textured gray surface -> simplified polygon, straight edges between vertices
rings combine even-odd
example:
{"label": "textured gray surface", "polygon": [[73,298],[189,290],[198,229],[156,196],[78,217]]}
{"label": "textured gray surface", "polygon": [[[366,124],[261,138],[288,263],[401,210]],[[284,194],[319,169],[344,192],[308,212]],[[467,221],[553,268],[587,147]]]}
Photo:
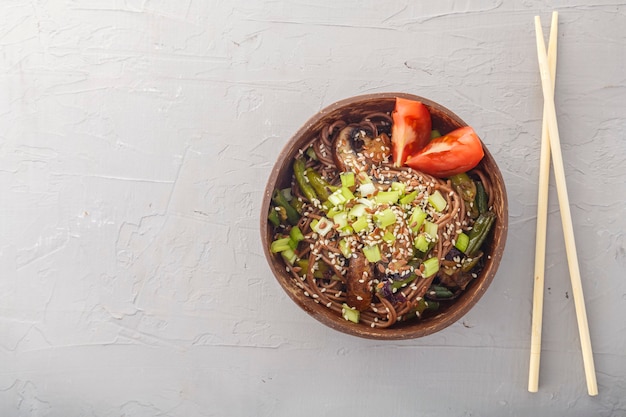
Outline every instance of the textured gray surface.
{"label": "textured gray surface", "polygon": [[[278,416],[282,415],[509,416],[525,415],[626,416],[626,250],[624,205],[626,198],[626,3],[618,1],[443,1],[430,5],[409,1],[282,1],[66,0],[24,2],[8,0],[0,4],[0,415],[5,416]],[[318,109],[347,96],[381,91],[402,91],[428,97],[449,107],[477,129],[501,166],[509,192],[510,216],[509,240],[499,274],[479,304],[457,324],[427,338],[400,342],[375,342],[342,335],[319,324],[291,303],[271,275],[259,243],[258,220],[263,186],[281,146]],[[547,35],[551,10],[561,11],[556,98],[566,172],[600,393],[596,398],[587,396],[556,195],[551,184],[542,366],[539,393],[527,393],[527,384],[538,165],[542,102],[534,40],[533,15],[541,14]]]}

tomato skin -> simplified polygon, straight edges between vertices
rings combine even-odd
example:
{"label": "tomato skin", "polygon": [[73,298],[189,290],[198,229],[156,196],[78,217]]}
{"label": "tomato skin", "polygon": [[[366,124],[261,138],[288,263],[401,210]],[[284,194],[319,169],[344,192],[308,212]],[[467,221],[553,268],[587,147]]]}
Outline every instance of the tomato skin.
{"label": "tomato skin", "polygon": [[440,178],[444,178],[471,170],[480,162],[484,155],[484,153],[480,139],[471,127],[467,126],[455,130],[443,136],[433,139],[420,151],[412,155],[406,160],[406,164],[412,168]]}
{"label": "tomato skin", "polygon": [[397,167],[402,166],[408,157],[422,149],[429,142],[432,128],[432,123],[430,113],[425,105],[419,101],[411,100],[397,97],[394,110],[392,114],[393,123],[392,128],[392,138],[393,164]]}

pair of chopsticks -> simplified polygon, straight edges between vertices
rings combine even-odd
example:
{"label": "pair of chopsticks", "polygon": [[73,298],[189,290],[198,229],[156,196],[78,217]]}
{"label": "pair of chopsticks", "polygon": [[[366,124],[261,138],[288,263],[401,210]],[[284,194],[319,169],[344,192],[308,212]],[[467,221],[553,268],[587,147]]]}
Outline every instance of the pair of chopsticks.
{"label": "pair of chopsticks", "polygon": [[539,16],[535,16],[535,24],[537,49],[544,100],[538,202],[534,281],[529,378],[528,391],[538,392],[539,367],[540,361],[544,282],[548,189],[551,152],[565,242],[566,251],[582,351],[588,394],[593,396],[598,394],[594,363],[583,293],[574,237],[561,151],[554,99],[554,83],[556,70],[557,33],[558,13],[553,11],[547,54],[545,48],[544,37]]}

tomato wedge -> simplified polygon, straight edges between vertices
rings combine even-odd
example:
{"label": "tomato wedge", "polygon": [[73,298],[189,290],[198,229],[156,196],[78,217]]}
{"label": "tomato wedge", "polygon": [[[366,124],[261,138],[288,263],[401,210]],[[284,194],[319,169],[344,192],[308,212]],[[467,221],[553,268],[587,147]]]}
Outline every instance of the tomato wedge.
{"label": "tomato wedge", "polygon": [[392,144],[393,164],[397,167],[402,166],[408,157],[422,149],[429,142],[431,133],[432,125],[430,114],[426,106],[422,102],[397,97],[394,110],[392,114],[393,121],[392,130]]}
{"label": "tomato wedge", "polygon": [[423,149],[409,157],[406,161],[406,165],[423,172],[441,178],[449,177],[453,175],[468,171],[473,168],[480,162],[484,155],[484,153],[480,139],[471,127],[467,126],[455,130],[441,137],[436,138],[430,141]]}

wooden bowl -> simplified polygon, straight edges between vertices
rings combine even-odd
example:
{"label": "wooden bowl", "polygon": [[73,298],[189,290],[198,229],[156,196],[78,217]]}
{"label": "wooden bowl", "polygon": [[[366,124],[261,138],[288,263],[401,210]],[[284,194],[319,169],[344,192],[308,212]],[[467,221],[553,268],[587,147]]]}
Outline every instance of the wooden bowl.
{"label": "wooden bowl", "polygon": [[397,323],[390,328],[373,328],[364,324],[357,324],[347,321],[339,315],[305,295],[301,289],[297,287],[288,273],[280,256],[271,253],[269,249],[272,238],[272,227],[268,224],[267,217],[273,190],[290,186],[292,175],[292,164],[296,155],[300,149],[305,149],[318,135],[320,129],[330,121],[341,119],[355,122],[361,120],[364,114],[376,111],[391,112],[394,108],[396,97],[418,100],[427,106],[431,114],[433,129],[437,129],[444,134],[467,124],[455,114],[441,105],[423,97],[401,93],[380,93],[353,97],[339,101],[323,109],[304,124],[287,143],[280,153],[268,179],[261,208],[260,224],[261,238],[266,258],[277,281],[295,303],[313,317],[324,324],[340,332],[369,339],[392,340],[417,338],[434,333],[456,322],[476,304],[485,292],[496,274],[504,250],[508,226],[508,210],[506,190],[501,173],[493,157],[483,142],[484,157],[479,165],[491,180],[495,199],[493,209],[498,216],[490,238],[484,245],[485,261],[483,270],[454,302],[441,307],[436,314],[426,318]]}

